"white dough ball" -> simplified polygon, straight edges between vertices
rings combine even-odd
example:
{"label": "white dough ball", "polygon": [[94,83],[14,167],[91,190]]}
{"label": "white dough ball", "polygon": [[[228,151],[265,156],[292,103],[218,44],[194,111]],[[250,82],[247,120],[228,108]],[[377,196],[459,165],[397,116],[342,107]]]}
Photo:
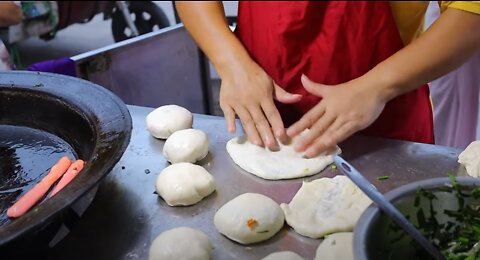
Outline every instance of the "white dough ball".
{"label": "white dough ball", "polygon": [[319,246],[316,251],[316,255],[314,260],[330,259],[331,260],[354,260],[353,247],[353,232],[339,232],[341,233],[336,233],[329,235],[323,240]]}
{"label": "white dough ball", "polygon": [[176,132],[171,135],[166,141],[163,148],[163,154],[166,159],[167,160],[172,163],[187,162],[194,163],[204,158],[208,153],[209,144],[207,135],[203,131],[196,129],[184,129]]}
{"label": "white dough ball", "polygon": [[304,258],[293,252],[289,251],[280,251],[282,252],[278,252],[272,253],[262,259],[263,260],[304,260]]}
{"label": "white dough ball", "polygon": [[173,206],[185,206],[192,205],[200,201],[205,197],[211,194],[216,188],[214,177],[206,170],[201,166],[189,163],[177,163],[169,166],[164,169],[157,178],[156,183],[156,190],[159,196],[163,198],[168,205]]}
{"label": "white dough ball", "polygon": [[193,116],[191,112],[185,108],[177,105],[166,105],[158,108],[149,113],[146,118],[146,122],[147,128],[151,135],[157,138],[162,139],[166,139],[173,133],[179,130],[191,128],[193,123]]}
{"label": "white dough ball", "polygon": [[213,247],[206,234],[198,230],[187,227],[179,227],[162,232],[152,243],[149,252],[149,260],[169,260],[173,259],[180,260],[209,259],[213,250]]}
{"label": "white dough ball", "polygon": [[223,205],[216,213],[214,217],[214,225],[218,231],[230,239],[242,244],[249,244],[266,240],[275,235],[284,225],[284,215],[279,205],[273,200],[265,195],[254,193],[245,193],[240,195]]}

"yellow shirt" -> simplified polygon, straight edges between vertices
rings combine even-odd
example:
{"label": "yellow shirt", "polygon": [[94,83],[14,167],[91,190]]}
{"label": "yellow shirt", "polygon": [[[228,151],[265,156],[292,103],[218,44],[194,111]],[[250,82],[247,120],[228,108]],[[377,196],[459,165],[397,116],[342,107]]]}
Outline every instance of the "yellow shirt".
{"label": "yellow shirt", "polygon": [[[404,43],[407,44],[417,37],[422,33],[425,14],[428,7],[429,1],[391,1],[390,4],[394,18],[396,22],[401,37]],[[453,8],[470,12],[480,14],[480,1],[438,1],[440,8],[442,12],[449,8]]]}

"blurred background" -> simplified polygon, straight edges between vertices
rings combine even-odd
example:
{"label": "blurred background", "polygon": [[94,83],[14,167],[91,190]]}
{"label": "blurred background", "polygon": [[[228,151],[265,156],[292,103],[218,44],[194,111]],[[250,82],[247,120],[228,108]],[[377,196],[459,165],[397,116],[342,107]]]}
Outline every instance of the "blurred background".
{"label": "blurred background", "polygon": [[[115,43],[111,29],[112,19],[104,20],[102,14],[96,14],[90,22],[82,24],[73,24],[64,29],[60,30],[52,40],[46,41],[37,37],[26,39],[18,44],[19,55],[23,66],[27,67],[31,64],[42,61],[69,57]],[[160,7],[167,17],[171,26],[176,24],[174,11],[172,1],[152,1],[159,7]],[[237,13],[238,1],[223,1],[225,10],[227,16],[236,16]]]}

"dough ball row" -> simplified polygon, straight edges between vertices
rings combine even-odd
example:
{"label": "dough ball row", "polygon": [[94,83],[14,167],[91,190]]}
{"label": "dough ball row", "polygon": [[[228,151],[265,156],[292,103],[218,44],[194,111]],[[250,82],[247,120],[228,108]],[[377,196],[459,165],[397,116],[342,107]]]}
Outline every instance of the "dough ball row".
{"label": "dough ball row", "polygon": [[212,193],[216,187],[214,177],[206,170],[202,167],[194,163],[206,157],[209,151],[209,147],[208,138],[205,132],[192,128],[193,124],[193,116],[191,112],[185,108],[177,105],[166,105],[158,108],[149,113],[146,118],[147,129],[153,137],[160,139],[166,139],[162,152],[165,159],[172,164],[161,171],[157,179],[155,187],[158,194],[169,206],[187,206],[195,204]]}
{"label": "dough ball row", "polygon": [[[170,165],[161,171],[156,180],[155,187],[158,194],[169,206],[187,206],[195,204],[215,191],[216,187],[214,178],[205,168],[194,163],[206,157],[208,153],[208,137],[202,130],[192,129],[193,123],[193,114],[185,108],[175,105],[167,105],[158,108],[148,114],[146,121],[148,130],[153,137],[160,139],[166,139],[163,149],[163,155]],[[150,246],[149,255],[149,260],[192,259],[210,259],[213,247],[206,234],[197,229],[186,227],[178,227],[163,232],[155,238]]]}

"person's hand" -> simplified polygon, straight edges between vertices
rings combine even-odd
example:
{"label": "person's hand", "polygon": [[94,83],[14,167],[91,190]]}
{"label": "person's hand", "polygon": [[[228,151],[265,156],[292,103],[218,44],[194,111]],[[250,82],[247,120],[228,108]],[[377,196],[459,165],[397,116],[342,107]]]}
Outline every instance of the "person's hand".
{"label": "person's hand", "polygon": [[287,135],[292,137],[300,133],[307,128],[311,129],[305,136],[300,139],[294,148],[299,152],[304,152],[307,157],[312,158],[326,151],[347,138],[356,132],[367,127],[377,119],[385,106],[386,99],[372,89],[367,91],[369,88],[368,83],[364,80],[358,79],[342,84],[335,86],[329,86],[313,82],[304,75],[301,76],[302,84],[307,91],[322,98],[320,102],[310,110],[297,122],[287,129]]}
{"label": "person's hand", "polygon": [[223,77],[220,90],[220,106],[224,113],[227,125],[227,129],[231,133],[235,132],[235,115],[238,115],[249,141],[254,144],[261,146],[265,146],[272,150],[279,148],[275,137],[280,139],[281,141],[286,139],[286,132],[280,115],[274,103],[274,98],[278,101],[284,103],[294,103],[300,101],[302,95],[288,93],[277,85],[272,80],[263,69],[253,62],[227,77]]}

